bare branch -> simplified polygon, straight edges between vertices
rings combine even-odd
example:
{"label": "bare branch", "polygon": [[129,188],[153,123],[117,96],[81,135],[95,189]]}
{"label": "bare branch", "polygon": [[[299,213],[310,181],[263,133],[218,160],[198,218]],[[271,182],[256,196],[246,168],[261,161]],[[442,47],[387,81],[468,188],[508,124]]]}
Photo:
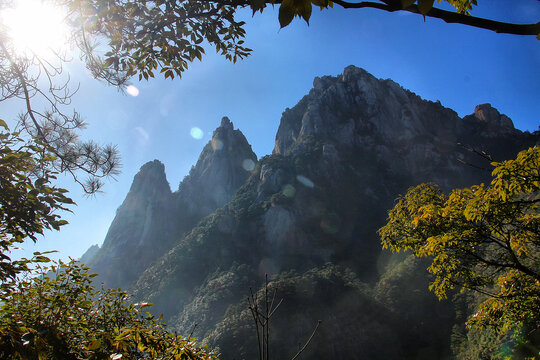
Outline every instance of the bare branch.
{"label": "bare branch", "polygon": [[312,340],[318,329],[318,328],[322,322],[322,320],[318,320],[317,324],[311,335],[307,341],[304,345],[296,354],[291,360],[293,360],[297,359],[300,354],[305,350]]}
{"label": "bare branch", "polygon": [[430,11],[425,14],[421,13],[417,5],[412,5],[406,8],[403,8],[374,2],[364,1],[358,3],[341,0],[332,1],[346,9],[373,8],[391,12],[398,11],[404,11],[428,17],[437,18],[449,23],[457,23],[474,27],[493,31],[497,33],[503,33],[519,35],[536,35],[540,33],[540,22],[533,24],[516,24],[503,22],[481,18],[455,12],[440,9],[432,7]]}

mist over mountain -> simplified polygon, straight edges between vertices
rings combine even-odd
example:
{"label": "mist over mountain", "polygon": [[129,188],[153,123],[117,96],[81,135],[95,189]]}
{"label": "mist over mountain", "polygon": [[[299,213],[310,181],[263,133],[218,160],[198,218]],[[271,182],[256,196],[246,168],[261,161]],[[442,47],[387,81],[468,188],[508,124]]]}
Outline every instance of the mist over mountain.
{"label": "mist over mountain", "polygon": [[102,247],[89,252],[84,259],[109,287],[125,287],[138,299],[154,303],[153,312],[164,314],[170,326],[188,335],[196,324],[194,335],[211,346],[219,346],[223,359],[252,359],[256,357],[255,331],[246,301],[250,288],[261,291],[267,273],[270,279],[269,288],[283,303],[273,317],[271,338],[274,359],[291,358],[310,334],[318,320],[323,321],[312,343],[302,356],[306,359],[442,359],[456,357],[456,349],[465,345],[463,324],[469,312],[467,300],[458,297],[452,301],[440,302],[427,289],[429,281],[425,262],[405,255],[394,256],[382,251],[377,233],[396,197],[418,183],[435,181],[445,190],[485,182],[489,177],[489,163],[477,153],[490,154],[495,161],[512,158],[519,150],[539,143],[539,134],[524,133],[514,128],[512,121],[489,104],[478,105],[472,114],[462,118],[438,102],[426,101],[392,81],[377,79],[364,70],[349,65],[338,77],[326,76],[314,79],[314,88],[292,108],[283,112],[272,154],[258,160],[244,136],[226,117],[203,150],[197,163],[175,192],[171,192],[163,165],[157,160],[143,165],[110,228]]}

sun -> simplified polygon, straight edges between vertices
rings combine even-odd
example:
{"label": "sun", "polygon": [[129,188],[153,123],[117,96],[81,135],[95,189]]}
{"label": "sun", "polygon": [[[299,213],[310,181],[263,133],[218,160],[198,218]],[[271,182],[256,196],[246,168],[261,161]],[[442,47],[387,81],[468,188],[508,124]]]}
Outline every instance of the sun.
{"label": "sun", "polygon": [[5,27],[7,35],[12,43],[14,49],[19,55],[32,54],[40,56],[46,56],[56,52],[58,53],[67,47],[68,29],[65,19],[65,12],[60,8],[53,5],[52,1],[34,0],[15,0],[12,7],[3,9],[1,16],[1,21]]}

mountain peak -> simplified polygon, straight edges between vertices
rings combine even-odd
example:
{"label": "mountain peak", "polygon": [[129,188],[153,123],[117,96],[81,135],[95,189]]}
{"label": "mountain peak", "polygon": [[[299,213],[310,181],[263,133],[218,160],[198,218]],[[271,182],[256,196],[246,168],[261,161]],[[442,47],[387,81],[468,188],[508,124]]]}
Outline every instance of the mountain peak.
{"label": "mountain peak", "polygon": [[518,133],[509,117],[502,114],[489,104],[479,104],[473,113],[461,119],[453,110],[443,107],[440,103],[425,100],[391,80],[378,79],[362,69],[352,65],[345,68],[342,75],[318,77],[314,79],[314,88],[297,105],[283,113],[276,137],[274,153],[283,155],[303,149],[307,142],[317,142],[321,144],[332,144],[335,148],[346,147],[356,147],[364,150],[367,143],[371,144],[375,141],[386,146],[401,146],[401,144],[411,144],[426,134],[433,137],[455,142],[448,134],[459,137],[467,136],[473,132],[478,132],[487,138],[502,136],[512,133]]}
{"label": "mountain peak", "polygon": [[507,116],[499,113],[499,111],[488,103],[484,103],[486,104],[481,104],[476,106],[474,111],[474,115],[479,121],[487,123],[493,123],[498,125],[504,128],[510,129],[514,129],[514,125],[511,119]]}
{"label": "mountain peak", "polygon": [[166,178],[165,167],[163,163],[158,160],[154,160],[148,162],[142,166],[137,174],[135,175],[133,183],[130,190],[130,193],[144,193],[148,191],[155,192],[156,188],[166,196],[170,195],[170,188]]}
{"label": "mountain peak", "polygon": [[234,129],[233,123],[230,120],[227,116],[223,116],[221,120],[220,128],[230,128],[231,130]]}
{"label": "mountain peak", "polygon": [[99,251],[100,247],[96,244],[95,244],[91,246],[90,246],[84,254],[80,257],[79,262],[83,264],[90,264],[95,256]]}
{"label": "mountain peak", "polygon": [[225,205],[231,198],[237,189],[247,180],[257,161],[257,157],[252,150],[251,146],[240,130],[234,130],[233,124],[228,117],[223,117],[220,125],[213,133],[212,139],[204,148],[196,164],[191,170],[188,176],[183,180],[178,189],[177,196],[184,204],[183,206],[198,212],[204,217],[216,209]]}
{"label": "mountain peak", "polygon": [[146,163],[140,168],[139,173],[144,172],[150,171],[151,172],[163,172],[164,174],[164,164],[160,161],[156,159],[153,160]]}
{"label": "mountain peak", "polygon": [[374,77],[362,68],[357,67],[353,65],[350,65],[345,68],[341,77],[342,81],[348,81],[354,78],[363,76]]}
{"label": "mountain peak", "polygon": [[504,134],[520,132],[519,130],[515,129],[513,122],[509,117],[501,113],[489,103],[484,103],[476,106],[473,114],[466,116],[462,119],[466,122],[476,125],[482,135],[488,137],[499,136]]}

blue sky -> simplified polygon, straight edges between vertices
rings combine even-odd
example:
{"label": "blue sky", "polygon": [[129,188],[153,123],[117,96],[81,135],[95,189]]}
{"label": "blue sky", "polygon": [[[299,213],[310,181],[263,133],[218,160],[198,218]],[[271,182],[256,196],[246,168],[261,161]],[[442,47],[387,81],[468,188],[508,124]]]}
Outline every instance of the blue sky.
{"label": "blue sky", "polygon": [[[125,95],[92,79],[76,63],[69,65],[69,70],[82,87],[72,102],[90,125],[83,135],[99,142],[117,144],[122,156],[122,174],[105,185],[104,193],[88,198],[82,197],[82,191],[68,179],[61,179],[61,185],[71,190],[71,195],[78,204],[73,213],[63,216],[71,223],[58,232],[48,232],[36,245],[27,243],[19,254],[27,255],[34,251],[59,250],[58,258],[80,257],[91,244],[101,244],[118,208],[129,190],[134,175],[145,162],[158,159],[165,163],[168,180],[173,191],[195,162],[223,116],[228,116],[237,128],[241,129],[259,157],[271,153],[281,114],[285,108],[293,106],[311,89],[314,76],[339,75],[348,64],[362,67],[378,78],[390,78],[425,99],[441,101],[442,105],[454,109],[461,116],[472,113],[477,104],[488,102],[512,119],[518,129],[533,131],[540,125],[540,42],[532,36],[517,36],[500,34],[456,24],[448,24],[436,19],[424,19],[417,15],[402,13],[388,13],[373,9],[345,10],[337,8],[323,11],[314,9],[309,26],[297,19],[289,26],[280,30],[276,9],[269,8],[253,17],[248,11],[244,13],[247,33],[246,44],[255,51],[248,59],[232,65],[209,48],[203,61],[192,64],[182,78],[173,81],[157,79],[133,83],[139,90],[139,96]],[[533,23],[540,20],[540,0],[483,0],[473,14],[512,22]],[[194,126],[203,129],[203,139],[195,139],[189,133]],[[1,113],[16,112],[12,104]]]}

